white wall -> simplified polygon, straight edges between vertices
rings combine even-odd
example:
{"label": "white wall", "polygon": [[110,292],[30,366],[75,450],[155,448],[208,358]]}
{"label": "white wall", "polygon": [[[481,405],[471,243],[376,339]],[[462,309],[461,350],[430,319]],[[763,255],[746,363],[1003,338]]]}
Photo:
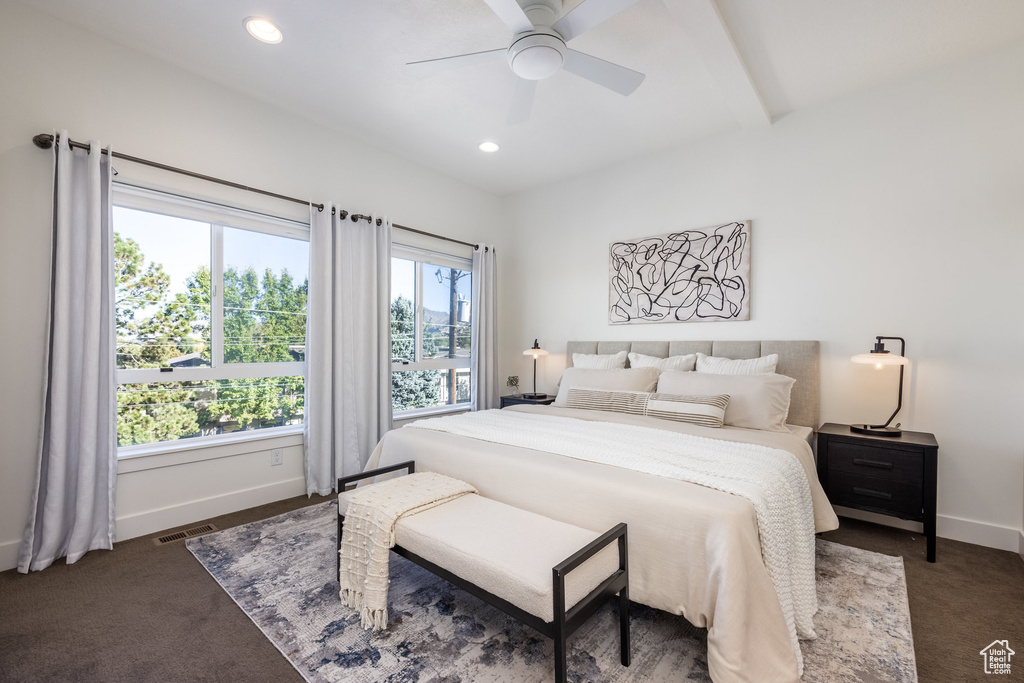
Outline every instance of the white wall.
{"label": "white wall", "polygon": [[[911,362],[906,407],[900,418],[905,428],[936,433],[940,446],[939,534],[1017,551],[1022,516],[1024,353],[1024,267],[1024,89],[1024,44],[785,117],[766,130],[725,136],[638,159],[513,198],[508,205],[518,247],[502,264],[517,275],[503,290],[503,373],[529,377],[529,360],[520,355],[535,336],[556,355],[570,339],[821,339],[823,420],[843,423],[885,420],[894,407],[896,374],[850,363],[849,355],[868,351],[876,334],[906,336]],[[742,219],[752,219],[752,319],[746,322],[611,326],[607,323],[609,242]],[[565,360],[554,354],[544,362],[544,389],[551,391]]]}
{"label": "white wall", "polygon": [[[523,390],[530,386],[531,365],[520,353],[537,337],[555,354],[542,362],[541,389],[551,389],[565,360],[558,355],[568,339],[813,338],[822,340],[823,420],[849,422],[887,418],[895,377],[847,362],[848,355],[866,350],[877,333],[906,335],[912,360],[905,427],[937,433],[940,449],[940,533],[1017,550],[1024,494],[1024,437],[1019,425],[1022,402],[1022,277],[1018,265],[1024,244],[1024,99],[1018,75],[1024,67],[1024,49],[1020,46],[942,69],[886,88],[788,116],[766,131],[722,137],[644,158],[502,201],[410,163],[12,3],[2,3],[0,54],[0,231],[0,322],[0,436],[0,569],[13,566],[28,506],[40,413],[43,335],[49,254],[50,155],[31,146],[31,135],[65,127],[75,139],[97,138],[123,151],[288,194],[338,202],[353,212],[383,211],[401,223],[471,241],[496,242],[499,255],[502,376],[519,373]],[[748,323],[611,326],[606,323],[608,241],[744,218],[753,219],[753,319]],[[124,464],[118,483],[118,529],[125,538],[303,492],[300,444],[294,437],[245,447],[174,457]],[[301,218],[303,208],[117,163],[123,177]],[[285,465],[270,468],[269,448],[285,447]],[[515,230],[499,229],[507,212]]]}
{"label": "white wall", "polygon": [[[398,223],[474,242],[497,240],[500,202],[492,196],[368,146],[340,132],[324,129],[14,3],[0,3],[0,103],[0,202],[3,239],[0,254],[0,384],[5,388],[0,397],[0,570],[14,566],[33,482],[40,411],[49,252],[51,156],[31,145],[32,135],[66,127],[73,139],[99,139],[121,151],[294,196],[334,201],[353,212],[383,211]],[[139,469],[139,462],[124,465],[118,479],[117,517],[119,538],[142,534],[213,515],[303,493],[300,437],[259,444],[202,451],[216,459],[188,462],[162,457],[149,461],[157,469]],[[115,163],[121,179],[145,181],[241,205],[308,219],[306,208],[143,169],[128,163]],[[285,465],[270,469],[270,447],[285,447]]]}

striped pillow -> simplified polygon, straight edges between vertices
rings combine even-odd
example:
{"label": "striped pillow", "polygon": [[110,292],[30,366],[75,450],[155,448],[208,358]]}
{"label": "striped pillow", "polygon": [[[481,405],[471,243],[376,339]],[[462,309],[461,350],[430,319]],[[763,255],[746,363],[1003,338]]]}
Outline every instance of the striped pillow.
{"label": "striped pillow", "polygon": [[648,397],[652,394],[645,392],[598,390],[600,389],[569,388],[566,407],[591,410],[601,410],[640,415],[644,415]]}
{"label": "striped pillow", "polygon": [[724,423],[725,411],[729,402],[729,394],[706,396],[684,396],[669,394],[651,393],[647,401],[645,414],[652,417],[696,424],[714,428],[721,428]]}
{"label": "striped pillow", "polygon": [[716,428],[723,427],[725,412],[729,402],[729,395],[701,396],[686,396],[641,392],[600,390],[594,389],[571,388],[568,392],[566,407],[589,410],[599,410],[646,416],[701,425]]}

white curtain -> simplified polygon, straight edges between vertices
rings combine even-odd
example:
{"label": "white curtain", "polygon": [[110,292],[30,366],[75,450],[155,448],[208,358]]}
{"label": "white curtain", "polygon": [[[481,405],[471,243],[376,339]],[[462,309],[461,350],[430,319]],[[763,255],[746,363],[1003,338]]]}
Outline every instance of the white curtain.
{"label": "white curtain", "polygon": [[70,565],[91,549],[112,549],[115,531],[114,494],[116,477],[114,281],[113,244],[110,201],[111,179],[109,155],[103,155],[98,142],[90,142],[90,150],[69,149],[67,132],[63,130],[54,145],[55,158],[52,251],[43,410],[38,456],[36,484],[19,556],[18,572],[42,570],[63,556]]}
{"label": "white curtain", "polygon": [[305,473],[308,493],[330,494],[338,478],[361,471],[378,441],[391,427],[390,277],[392,225],[386,218],[357,221],[333,217],[330,203],[321,211],[311,206],[310,263],[306,352],[307,372],[305,395]]}
{"label": "white curtain", "polygon": [[499,407],[498,373],[496,353],[497,333],[496,254],[493,246],[478,244],[473,255],[472,278],[472,299],[471,346],[472,350],[471,365],[471,404],[473,410],[485,410]]}

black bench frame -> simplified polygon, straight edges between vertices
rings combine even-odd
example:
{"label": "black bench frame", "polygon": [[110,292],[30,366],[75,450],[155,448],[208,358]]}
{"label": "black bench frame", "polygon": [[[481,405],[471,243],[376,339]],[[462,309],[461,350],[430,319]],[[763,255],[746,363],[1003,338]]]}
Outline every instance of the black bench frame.
{"label": "black bench frame", "polygon": [[[491,593],[447,570],[397,545],[393,547],[393,551],[511,616],[554,641],[555,683],[567,683],[567,640],[612,596],[618,594],[620,642],[620,658],[623,666],[629,666],[631,660],[627,541],[627,524],[620,523],[557,565],[552,570],[554,620],[548,622]],[[619,569],[568,611],[565,607],[565,579],[568,574],[612,542],[617,540]],[[415,461],[409,461],[338,479],[337,492],[344,492],[347,486],[361,480],[405,469],[410,474],[415,473]],[[335,578],[340,575],[340,554],[344,517],[339,512],[337,533],[338,559],[338,573]]]}

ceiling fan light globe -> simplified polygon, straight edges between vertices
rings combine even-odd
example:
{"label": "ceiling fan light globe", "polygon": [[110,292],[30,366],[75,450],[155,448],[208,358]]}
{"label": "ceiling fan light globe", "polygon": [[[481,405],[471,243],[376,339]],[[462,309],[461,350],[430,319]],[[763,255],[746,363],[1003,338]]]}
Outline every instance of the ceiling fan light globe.
{"label": "ceiling fan light globe", "polygon": [[508,59],[510,67],[515,74],[521,78],[529,80],[541,80],[551,77],[561,69],[564,63],[564,43],[556,37],[542,34],[535,34],[519,39],[509,48]]}
{"label": "ceiling fan light globe", "polygon": [[512,69],[519,77],[530,80],[541,80],[551,77],[561,69],[563,62],[561,54],[551,48],[541,47],[533,47],[519,53],[513,61]]}

